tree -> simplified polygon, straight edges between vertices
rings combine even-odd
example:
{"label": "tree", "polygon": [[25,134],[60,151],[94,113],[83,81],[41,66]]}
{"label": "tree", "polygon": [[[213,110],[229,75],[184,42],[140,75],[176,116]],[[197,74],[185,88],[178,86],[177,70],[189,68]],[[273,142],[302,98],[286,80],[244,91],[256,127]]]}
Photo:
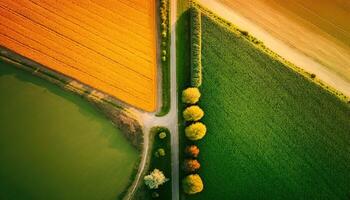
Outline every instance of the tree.
{"label": "tree", "polygon": [[202,109],[198,106],[196,105],[192,105],[194,106],[187,107],[183,112],[183,116],[186,121],[197,121],[201,119],[204,115],[204,113]]}
{"label": "tree", "polygon": [[183,89],[182,96],[182,102],[188,104],[194,104],[198,102],[201,95],[199,89],[194,87],[189,87],[191,88],[188,88],[184,90]]}
{"label": "tree", "polygon": [[185,134],[188,139],[193,141],[202,139],[205,136],[206,132],[206,127],[203,123],[199,122],[197,122],[190,125],[185,128]]}
{"label": "tree", "polygon": [[162,55],[165,56],[167,55],[167,51],[166,50],[162,50]]}
{"label": "tree", "polygon": [[162,37],[165,38],[167,37],[167,32],[166,31],[162,31]]}
{"label": "tree", "polygon": [[193,172],[197,171],[200,167],[200,163],[195,159],[186,159],[183,165],[183,169],[187,172]]}
{"label": "tree", "polygon": [[149,187],[149,189],[156,189],[161,185],[165,183],[165,182],[169,180],[169,179],[164,176],[163,172],[157,169],[154,169],[150,174],[144,177],[144,179],[145,185]]}
{"label": "tree", "polygon": [[203,184],[202,180],[198,174],[193,174],[186,176],[182,181],[182,183],[183,189],[186,194],[195,194],[201,192],[203,189]]}
{"label": "tree", "polygon": [[[167,27],[167,24],[164,22],[160,24],[162,25],[161,26],[164,31]],[[165,16],[165,18],[166,18],[166,17]]]}
{"label": "tree", "polygon": [[163,148],[159,148],[158,150],[157,148],[157,152],[156,150],[154,154],[157,158],[165,156],[166,154],[164,149]]}
{"label": "tree", "polygon": [[195,145],[190,145],[192,146],[187,146],[185,149],[185,153],[189,156],[195,158],[197,158],[200,151],[198,147]]}
{"label": "tree", "polygon": [[157,151],[160,157],[161,155],[162,157],[165,156],[165,150],[163,148],[159,148]]}
{"label": "tree", "polygon": [[158,136],[159,136],[160,139],[162,139],[166,138],[166,133],[164,132],[160,132]]}

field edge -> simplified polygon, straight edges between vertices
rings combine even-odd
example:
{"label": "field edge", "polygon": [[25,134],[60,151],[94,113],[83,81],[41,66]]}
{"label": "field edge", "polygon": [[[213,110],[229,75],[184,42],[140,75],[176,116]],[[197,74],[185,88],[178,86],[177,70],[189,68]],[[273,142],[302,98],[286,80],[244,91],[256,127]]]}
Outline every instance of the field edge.
{"label": "field edge", "polygon": [[265,46],[263,42],[259,40],[249,33],[245,31],[240,29],[239,27],[214,13],[214,12],[202,5],[195,0],[190,0],[192,5],[199,9],[205,14],[219,25],[227,29],[234,34],[238,35],[242,37],[253,45],[253,46],[269,56],[273,59],[278,61],[282,63],[287,67],[296,73],[301,75],[307,80],[317,85],[335,96],[344,102],[350,104],[350,97],[345,95],[340,91],[334,88],[315,76],[314,74],[308,72],[285,59],[277,53],[271,50]]}

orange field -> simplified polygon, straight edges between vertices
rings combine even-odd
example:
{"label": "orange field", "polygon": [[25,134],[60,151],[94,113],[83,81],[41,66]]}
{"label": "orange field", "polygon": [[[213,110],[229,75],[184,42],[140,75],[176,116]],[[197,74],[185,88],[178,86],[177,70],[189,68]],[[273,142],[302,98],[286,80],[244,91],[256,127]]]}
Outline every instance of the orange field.
{"label": "orange field", "polygon": [[23,0],[19,1],[7,0],[0,0],[0,44],[53,70],[64,74],[111,95],[127,103],[147,111],[154,111],[156,107],[156,80],[155,9],[154,0],[66,0],[62,1],[54,0]]}

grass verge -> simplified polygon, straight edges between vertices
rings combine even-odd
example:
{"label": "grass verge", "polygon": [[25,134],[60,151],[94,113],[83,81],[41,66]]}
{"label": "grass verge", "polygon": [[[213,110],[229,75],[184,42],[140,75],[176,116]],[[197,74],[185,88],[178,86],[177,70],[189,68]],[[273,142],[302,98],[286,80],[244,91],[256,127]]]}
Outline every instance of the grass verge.
{"label": "grass verge", "polygon": [[[178,101],[178,105],[179,141],[179,163],[181,167],[183,165],[184,157],[183,151],[188,141],[186,140],[184,131],[185,127],[185,123],[182,117],[182,112],[185,107],[181,100],[181,92],[186,88],[191,86],[191,60],[190,31],[189,0],[178,0],[178,18],[176,30],[177,30],[176,34],[177,42],[176,40],[177,52],[177,77]],[[183,171],[179,167],[180,189],[180,199],[184,199],[184,194],[182,190],[181,181],[185,175]]]}
{"label": "grass verge", "polygon": [[[158,30],[162,30],[158,33],[161,42],[160,46],[161,52],[161,57],[165,56],[165,60],[164,61],[162,57],[161,59],[162,81],[162,105],[159,112],[155,115],[159,117],[164,116],[169,112],[170,108],[171,101],[170,96],[170,53],[171,38],[171,34],[169,26],[170,14],[170,4],[169,0],[159,0],[157,5],[158,11],[158,16],[161,16],[159,22]],[[165,19],[162,18],[161,9],[161,5],[163,1],[166,2],[166,9]],[[166,37],[162,37],[162,33],[164,30],[166,33]],[[165,51],[167,55],[163,55],[163,51]],[[162,26],[162,24],[163,23],[166,25]]]}
{"label": "grass verge", "polygon": [[[171,199],[172,193],[171,184],[171,154],[170,133],[168,129],[163,127],[153,127],[150,132],[150,143],[151,147],[150,152],[148,156],[150,159],[144,171],[148,172],[143,175],[149,174],[149,172],[156,168],[162,171],[166,177],[170,179],[163,185],[162,185],[157,189],[151,190],[147,188],[142,179],[139,186],[133,198],[134,199],[142,200],[147,199],[152,199],[152,193],[156,191],[159,195],[158,199],[163,200],[167,200]],[[165,157],[159,157],[155,156],[155,152],[160,148],[163,148],[165,151]],[[160,139],[158,134],[161,132],[166,132],[166,138]],[[144,176],[140,177],[143,178]]]}

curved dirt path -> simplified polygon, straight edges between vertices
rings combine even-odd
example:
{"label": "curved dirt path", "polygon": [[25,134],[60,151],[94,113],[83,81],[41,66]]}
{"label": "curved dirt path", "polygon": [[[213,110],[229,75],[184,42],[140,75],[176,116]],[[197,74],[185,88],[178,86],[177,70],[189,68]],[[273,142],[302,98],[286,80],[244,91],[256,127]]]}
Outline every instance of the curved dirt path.
{"label": "curved dirt path", "polygon": [[318,78],[322,80],[334,88],[342,92],[349,97],[350,95],[350,82],[349,82],[332,70],[311,58],[295,48],[291,47],[286,43],[280,40],[270,33],[254,23],[223,3],[219,0],[197,0],[202,5],[208,8],[221,17],[231,22],[236,25],[240,28],[249,32],[257,38],[262,41],[263,41],[266,46],[286,59],[291,62],[309,72],[316,74]]}
{"label": "curved dirt path", "polygon": [[[171,101],[170,110],[168,114],[162,117],[155,116],[155,113],[151,113],[141,112],[138,110],[131,109],[140,116],[142,123],[143,121],[144,140],[142,156],[138,172],[135,180],[131,187],[131,189],[127,194],[125,199],[131,200],[136,189],[140,181],[142,181],[141,177],[144,171],[148,159],[147,155],[149,154],[149,132],[152,127],[157,126],[162,126],[166,127],[170,130],[171,134],[171,144],[172,176],[171,180],[172,186],[172,200],[179,200],[179,147],[178,140],[179,142],[178,133],[178,103],[177,84],[176,61],[176,32],[177,10],[177,0],[170,0],[171,4],[170,11],[171,16],[170,19],[171,35],[170,58],[170,85]],[[163,92],[160,89],[159,92]]]}

